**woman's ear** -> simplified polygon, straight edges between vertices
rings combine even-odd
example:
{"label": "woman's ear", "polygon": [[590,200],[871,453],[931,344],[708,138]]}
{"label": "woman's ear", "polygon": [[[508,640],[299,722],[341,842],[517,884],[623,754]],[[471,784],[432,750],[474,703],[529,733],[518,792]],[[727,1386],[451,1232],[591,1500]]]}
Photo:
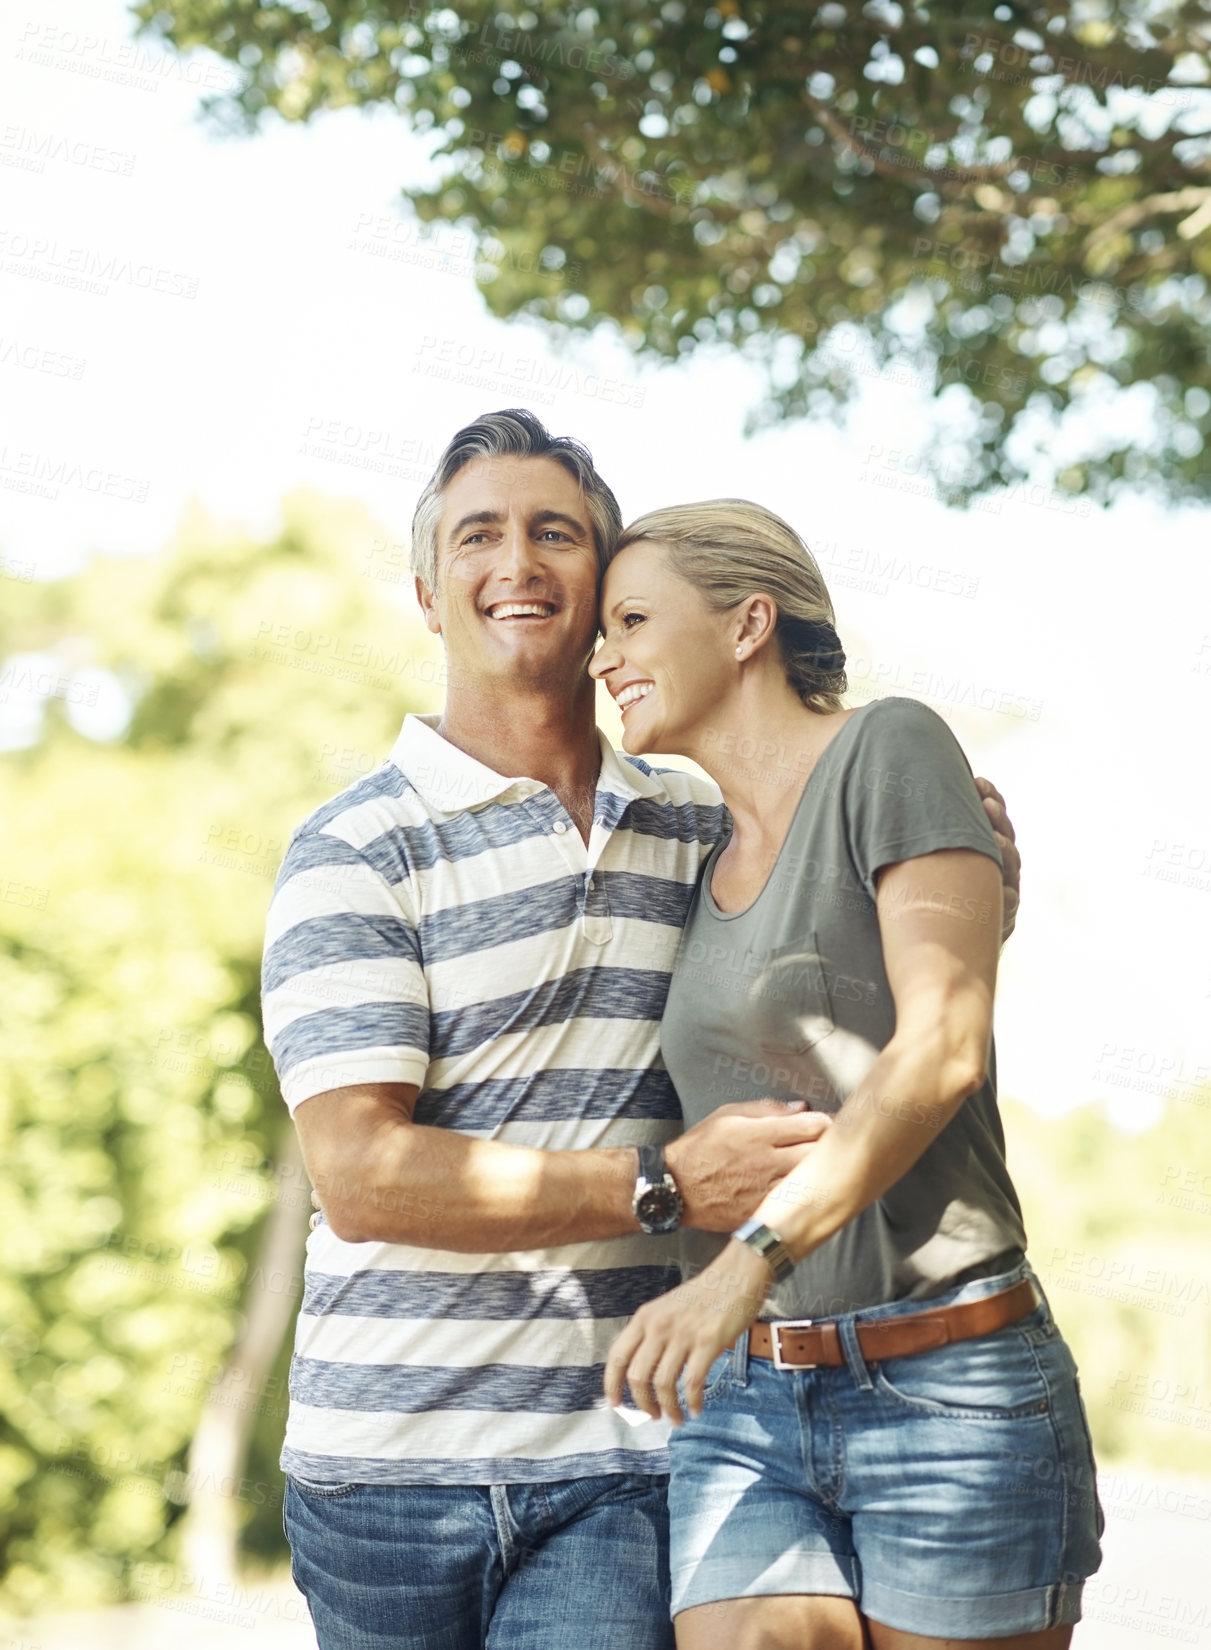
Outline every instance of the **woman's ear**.
{"label": "woman's ear", "polygon": [[748,657],[767,642],[773,634],[777,624],[778,614],[777,606],[773,599],[764,593],[756,593],[745,600],[737,611],[733,645],[741,649],[743,656]]}

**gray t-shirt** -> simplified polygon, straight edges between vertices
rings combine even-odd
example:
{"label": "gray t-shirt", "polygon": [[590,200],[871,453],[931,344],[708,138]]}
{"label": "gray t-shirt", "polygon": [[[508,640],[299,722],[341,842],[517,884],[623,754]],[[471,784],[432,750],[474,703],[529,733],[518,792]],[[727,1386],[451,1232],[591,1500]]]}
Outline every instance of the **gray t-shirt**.
{"label": "gray t-shirt", "polygon": [[[973,848],[1000,863],[1000,854],[962,751],[942,718],[917,701],[890,697],[861,708],[837,733],[812,770],[769,880],[752,905],[734,915],[720,912],[709,891],[719,845],[705,864],[680,945],[662,1025],[662,1053],[681,1100],[687,1128],[726,1102],[770,1096],[806,1099],[814,1109],[835,1112],[864,1077],[895,1030],[894,1004],[885,972],[875,899],[876,873],[887,865],[946,848]],[[995,1062],[990,1055],[988,1077],[913,1166],[886,1194],[805,1259],[771,1292],[761,1316],[784,1319],[830,1315],[897,1300],[927,1298],[969,1278],[993,1273],[1016,1261],[1026,1245],[1020,1207],[1006,1167],[1003,1132],[995,1098]],[[691,1276],[715,1257],[726,1238],[688,1230],[683,1233],[682,1265]],[[971,919],[996,921],[972,902]]]}

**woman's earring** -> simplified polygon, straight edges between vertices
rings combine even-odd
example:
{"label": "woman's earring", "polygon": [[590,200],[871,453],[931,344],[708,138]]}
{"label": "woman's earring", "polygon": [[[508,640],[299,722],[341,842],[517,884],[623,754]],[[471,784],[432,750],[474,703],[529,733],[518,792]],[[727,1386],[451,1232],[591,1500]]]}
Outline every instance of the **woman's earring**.
{"label": "woman's earring", "polygon": [[735,650],[737,658],[741,657],[742,651],[742,646],[737,646]]}

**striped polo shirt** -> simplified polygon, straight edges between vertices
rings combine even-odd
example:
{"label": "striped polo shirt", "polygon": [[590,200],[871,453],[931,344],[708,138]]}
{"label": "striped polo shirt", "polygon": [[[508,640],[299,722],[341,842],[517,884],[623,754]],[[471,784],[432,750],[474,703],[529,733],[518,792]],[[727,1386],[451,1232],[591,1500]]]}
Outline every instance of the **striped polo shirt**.
{"label": "striped polo shirt", "polygon": [[[460,751],[435,732],[436,717],[408,716],[388,762],[316,811],[293,836],[272,895],[263,972],[264,1027],[288,1107],[350,1083],[417,1083],[414,1122],[546,1150],[665,1143],[681,1129],[680,1105],[659,1055],[660,1024],[675,955],[700,866],[725,825],[720,796],[708,781],[617,754],[605,739],[588,846],[550,788],[532,779],[504,777]],[[680,1281],[676,1240],[645,1235],[512,1253],[470,1254],[380,1242],[344,1243],[321,1221],[309,1237],[292,1367],[283,1470],[308,1481],[418,1484],[530,1482],[616,1472],[667,1471],[663,1424],[632,1425],[604,1405],[602,1371],[611,1342],[638,1306]],[[458,1190],[433,1185],[431,1207]]]}

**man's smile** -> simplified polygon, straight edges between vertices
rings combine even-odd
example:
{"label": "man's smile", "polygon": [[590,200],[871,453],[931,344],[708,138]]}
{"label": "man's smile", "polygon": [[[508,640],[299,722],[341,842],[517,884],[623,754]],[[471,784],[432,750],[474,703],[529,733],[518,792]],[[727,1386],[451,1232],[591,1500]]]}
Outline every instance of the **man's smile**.
{"label": "man's smile", "polygon": [[558,610],[555,604],[543,601],[507,601],[495,603],[484,610],[489,618],[497,621],[514,620],[545,619],[554,615]]}

